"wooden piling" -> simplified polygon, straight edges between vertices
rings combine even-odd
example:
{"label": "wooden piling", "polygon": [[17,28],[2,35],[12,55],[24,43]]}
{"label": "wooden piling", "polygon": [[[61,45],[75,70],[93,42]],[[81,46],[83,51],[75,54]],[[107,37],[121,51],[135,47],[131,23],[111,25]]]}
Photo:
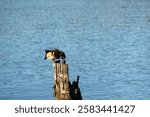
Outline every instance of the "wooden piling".
{"label": "wooden piling", "polygon": [[54,95],[56,100],[82,100],[82,98],[79,86],[78,87],[79,80],[79,76],[77,77],[77,81],[73,81],[72,85],[69,80],[68,65],[68,64],[55,63],[54,61],[53,65],[54,71]]}

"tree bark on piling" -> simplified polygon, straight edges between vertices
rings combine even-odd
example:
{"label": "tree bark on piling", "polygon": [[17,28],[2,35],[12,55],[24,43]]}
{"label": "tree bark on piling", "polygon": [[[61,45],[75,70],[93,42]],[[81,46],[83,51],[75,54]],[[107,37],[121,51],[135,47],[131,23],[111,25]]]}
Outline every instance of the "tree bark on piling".
{"label": "tree bark on piling", "polygon": [[56,100],[82,100],[82,98],[79,86],[78,83],[79,85],[79,76],[77,77],[77,81],[73,81],[72,84],[69,80],[68,65],[69,64],[53,63],[54,73],[54,95]]}

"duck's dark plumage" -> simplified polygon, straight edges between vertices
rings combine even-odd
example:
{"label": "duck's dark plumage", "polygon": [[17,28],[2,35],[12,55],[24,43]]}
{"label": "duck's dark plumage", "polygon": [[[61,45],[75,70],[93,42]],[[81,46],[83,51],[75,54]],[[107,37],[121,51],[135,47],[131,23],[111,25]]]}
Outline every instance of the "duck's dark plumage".
{"label": "duck's dark plumage", "polygon": [[43,59],[52,59],[50,60],[55,61],[56,59],[60,59],[64,60],[66,58],[65,53],[61,50],[57,50],[59,49],[53,48],[55,49],[45,50],[45,58]]}

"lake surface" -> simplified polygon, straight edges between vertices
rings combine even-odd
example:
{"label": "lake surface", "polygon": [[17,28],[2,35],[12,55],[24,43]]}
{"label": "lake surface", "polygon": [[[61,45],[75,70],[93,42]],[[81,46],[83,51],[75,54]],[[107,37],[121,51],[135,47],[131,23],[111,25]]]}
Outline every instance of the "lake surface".
{"label": "lake surface", "polygon": [[1,0],[0,3],[0,99],[54,99],[52,91],[53,83],[53,75],[52,62],[44,59],[45,49],[58,48],[63,50],[66,54],[67,58],[67,62],[69,65],[69,77],[71,81],[75,80],[78,75],[80,76],[80,86],[83,99],[87,99],[91,100],[98,99],[116,99],[120,100],[125,99],[150,99],[150,0],[27,0]]}

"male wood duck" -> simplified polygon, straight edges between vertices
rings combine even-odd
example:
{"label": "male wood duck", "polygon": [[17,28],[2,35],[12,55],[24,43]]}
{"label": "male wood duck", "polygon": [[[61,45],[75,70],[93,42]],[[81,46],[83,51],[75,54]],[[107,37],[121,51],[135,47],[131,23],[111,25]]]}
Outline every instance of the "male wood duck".
{"label": "male wood duck", "polygon": [[45,50],[45,58],[43,59],[49,59],[53,61],[53,62],[57,62],[56,61],[61,59],[63,64],[64,62],[65,64],[65,58],[66,58],[65,54],[62,50],[54,49],[56,48],[49,50]]}

